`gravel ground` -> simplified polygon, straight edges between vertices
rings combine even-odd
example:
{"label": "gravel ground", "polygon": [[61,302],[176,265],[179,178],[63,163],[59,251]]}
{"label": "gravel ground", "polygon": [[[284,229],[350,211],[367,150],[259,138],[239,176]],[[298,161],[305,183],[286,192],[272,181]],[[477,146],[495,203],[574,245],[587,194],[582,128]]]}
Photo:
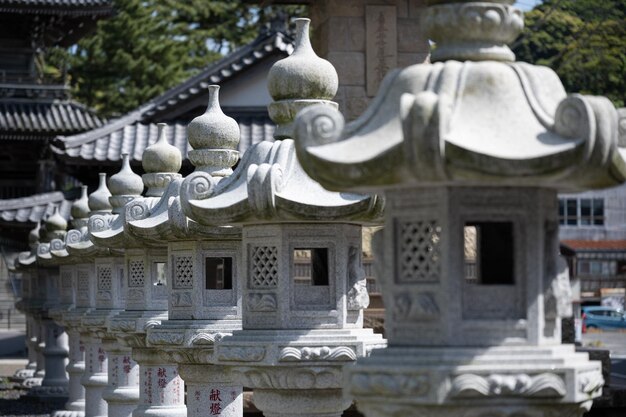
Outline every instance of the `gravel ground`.
{"label": "gravel ground", "polygon": [[28,390],[19,386],[11,382],[6,378],[2,377],[0,380],[0,416],[15,417],[50,417],[51,413],[59,409],[63,409],[63,402],[53,401],[42,402],[37,400],[23,397]]}

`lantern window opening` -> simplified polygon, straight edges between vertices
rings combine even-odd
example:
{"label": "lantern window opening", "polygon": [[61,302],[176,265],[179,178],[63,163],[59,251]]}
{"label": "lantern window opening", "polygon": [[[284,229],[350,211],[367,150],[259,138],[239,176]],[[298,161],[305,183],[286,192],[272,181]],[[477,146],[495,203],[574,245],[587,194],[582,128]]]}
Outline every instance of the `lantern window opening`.
{"label": "lantern window opening", "polygon": [[233,287],[232,283],[233,267],[233,257],[205,257],[205,289],[210,290],[231,290]]}
{"label": "lantern window opening", "polygon": [[328,248],[294,248],[293,253],[293,275],[295,285],[323,286],[329,286],[329,275],[328,252]]}
{"label": "lantern window opening", "polygon": [[512,222],[467,222],[464,227],[464,275],[466,283],[482,285],[515,285],[514,260],[514,230]]}
{"label": "lantern window opening", "polygon": [[167,286],[166,269],[166,262],[153,262],[153,279],[152,281],[154,286]]}

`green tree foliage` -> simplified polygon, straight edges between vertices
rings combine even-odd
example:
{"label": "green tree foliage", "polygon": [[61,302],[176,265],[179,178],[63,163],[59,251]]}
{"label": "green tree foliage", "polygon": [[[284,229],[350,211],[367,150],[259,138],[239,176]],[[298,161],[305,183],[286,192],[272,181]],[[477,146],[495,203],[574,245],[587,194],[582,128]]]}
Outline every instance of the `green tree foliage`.
{"label": "green tree foliage", "polygon": [[68,76],[74,96],[77,100],[95,109],[105,116],[113,117],[129,111],[184,80],[224,55],[253,40],[259,33],[260,29],[276,18],[287,21],[291,16],[301,15],[306,11],[301,7],[288,6],[259,8],[239,0],[216,1],[212,0],[113,0],[116,14],[109,19],[98,22],[96,31],[68,50],[50,50],[39,60],[40,70],[48,78]]}
{"label": "green tree foliage", "polygon": [[622,0],[546,0],[525,15],[526,29],[513,47],[518,60],[551,67],[560,77],[567,91],[587,94],[608,96],[618,107],[624,106],[626,98],[626,2]]}

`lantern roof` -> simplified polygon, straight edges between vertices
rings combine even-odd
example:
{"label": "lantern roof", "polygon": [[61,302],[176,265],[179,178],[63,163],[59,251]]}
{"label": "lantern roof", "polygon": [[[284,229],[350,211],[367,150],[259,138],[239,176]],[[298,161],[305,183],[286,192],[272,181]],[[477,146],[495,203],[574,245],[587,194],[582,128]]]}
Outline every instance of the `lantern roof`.
{"label": "lantern roof", "polygon": [[[182,179],[174,178],[159,201],[152,207],[140,199],[133,201],[126,210],[135,214],[132,218],[127,216],[125,225],[127,233],[147,243],[162,246],[164,242],[176,240],[189,240],[194,238],[211,239],[240,239],[240,229],[220,225],[212,226],[202,226],[184,215],[180,201],[180,194]],[[193,149],[189,151],[189,158],[196,168],[196,172],[200,172],[217,182],[231,174],[232,168],[239,160],[238,146],[240,135],[240,131],[237,122],[223,113],[219,103],[219,86],[210,84],[208,105],[205,113],[193,119],[188,126],[188,142]]]}
{"label": "lantern roof", "polygon": [[288,57],[275,63],[270,70],[268,77],[268,88],[275,101],[268,106],[270,116],[277,124],[275,138],[280,140],[273,143],[258,143],[245,153],[233,174],[221,180],[205,172],[196,172],[187,177],[181,186],[181,205],[186,216],[203,225],[238,225],[262,222],[353,222],[358,223],[374,221],[381,216],[383,205],[382,199],[376,196],[332,192],[327,190],[305,173],[296,157],[294,142],[291,138],[293,117],[299,109],[318,103],[334,108],[338,105],[328,100],[336,94],[338,78],[334,67],[327,61],[317,56],[311,46],[309,39],[309,19],[296,19],[296,40],[294,52]]}
{"label": "lantern roof", "polygon": [[505,0],[488,2],[431,1],[423,20],[429,37],[438,45],[431,55],[434,64],[421,64],[390,72],[382,84],[376,98],[360,118],[346,126],[340,113],[330,107],[314,106],[301,111],[296,122],[298,156],[307,172],[326,187],[335,190],[371,190],[410,185],[547,187],[567,191],[613,186],[626,181],[626,138],[618,133],[618,112],[607,98],[567,93],[557,75],[549,68],[515,61],[514,53],[505,45],[516,38],[523,28],[522,12]]}
{"label": "lantern roof", "polygon": [[[281,222],[330,222],[334,221],[351,222],[373,221],[381,215],[383,205],[380,197],[328,191],[306,174],[298,162],[295,153],[294,140],[288,139],[271,143],[266,142],[257,144],[245,154],[234,174],[218,183],[210,176],[197,173],[190,175],[183,184],[181,192],[181,200],[184,211],[190,218],[202,224],[211,225],[225,224],[230,225],[270,221]],[[200,188],[205,193],[197,193]]]}
{"label": "lantern roof", "polygon": [[[168,144],[165,137],[165,124],[159,124],[159,140],[144,150],[144,167],[147,173],[140,177],[131,170],[128,154],[124,154],[122,168],[118,174],[112,176],[109,183],[112,193],[110,200],[114,211],[110,214],[96,214],[89,219],[89,231],[91,240],[97,245],[105,247],[120,249],[141,246],[141,243],[124,230],[130,219],[140,219],[145,217],[163,201],[167,202],[169,198],[177,191],[176,187],[170,187],[171,182],[182,178],[175,171],[180,169],[182,157],[180,151],[175,147]],[[146,197],[141,196],[144,186],[147,187]]]}

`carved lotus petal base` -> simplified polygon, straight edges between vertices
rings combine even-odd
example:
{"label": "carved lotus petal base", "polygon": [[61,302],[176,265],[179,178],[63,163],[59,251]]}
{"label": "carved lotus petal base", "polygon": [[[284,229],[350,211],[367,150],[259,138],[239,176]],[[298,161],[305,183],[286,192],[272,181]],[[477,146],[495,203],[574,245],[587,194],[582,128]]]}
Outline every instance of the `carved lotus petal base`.
{"label": "carved lotus petal base", "polygon": [[231,335],[233,331],[241,330],[241,320],[234,320],[223,319],[219,320],[171,320],[163,321],[161,325],[148,329],[147,340],[148,345],[158,350],[162,358],[167,361],[179,364],[211,364],[216,362],[214,352],[215,344],[219,342],[226,336]]}
{"label": "carved lotus petal base", "polygon": [[[572,345],[542,346],[513,346],[484,349],[476,348],[429,348],[395,347],[374,351],[369,358],[359,359],[356,365],[348,370],[349,394],[355,398],[359,408],[367,417],[419,415],[438,416],[485,416],[489,415],[541,417],[578,416],[590,407],[592,399],[600,395],[603,381],[599,362],[589,361],[586,353],[576,353]],[[502,407],[502,414],[494,413],[494,407]]]}
{"label": "carved lotus petal base", "polygon": [[109,321],[109,331],[115,334],[120,342],[129,347],[146,347],[146,336],[149,329],[159,325],[161,321],[167,319],[167,312],[158,310],[151,310],[147,311],[123,311]]}
{"label": "carved lotus petal base", "polygon": [[217,359],[219,363],[227,365],[240,365],[272,366],[278,364],[288,364],[308,366],[330,366],[341,365],[355,361],[359,357],[367,356],[371,350],[386,347],[386,342],[380,334],[376,334],[370,329],[326,329],[322,330],[310,330],[305,334],[298,330],[267,331],[263,330],[246,330],[234,332],[232,336],[225,337],[217,345]]}

